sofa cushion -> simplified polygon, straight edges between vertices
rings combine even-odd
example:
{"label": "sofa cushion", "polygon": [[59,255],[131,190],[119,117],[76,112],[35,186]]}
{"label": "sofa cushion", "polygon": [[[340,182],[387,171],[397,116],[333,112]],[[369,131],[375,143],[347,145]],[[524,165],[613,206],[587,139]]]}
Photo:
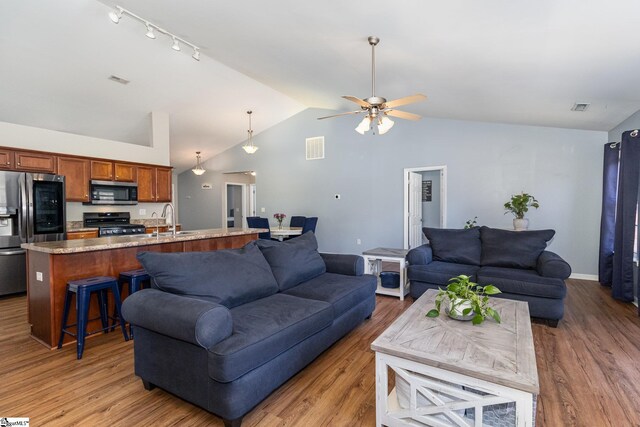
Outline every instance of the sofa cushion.
{"label": "sofa cushion", "polygon": [[482,252],[481,265],[486,266],[506,267],[532,269],[536,267],[538,257],[545,250],[547,243],[555,234],[555,230],[518,231],[500,230],[484,226],[480,228],[480,234],[482,245]]}
{"label": "sofa cushion", "polygon": [[527,295],[548,298],[562,299],[566,294],[566,286],[563,280],[558,278],[553,278],[540,276],[535,270],[528,270],[498,267],[490,267],[482,266],[477,274],[477,280],[478,284],[483,285],[491,284],[498,287],[504,293]]}
{"label": "sofa cushion", "polygon": [[481,257],[481,248],[480,233],[478,228],[464,229],[443,229],[424,227],[423,232],[428,239],[433,253],[433,259],[437,261],[475,265],[480,265]]}
{"label": "sofa cushion", "polygon": [[324,301],[332,305],[335,319],[340,316],[362,301],[375,295],[377,284],[376,277],[371,275],[355,276],[347,276],[340,274],[326,273],[312,279],[287,290],[283,293],[295,296],[315,300]]}
{"label": "sofa cushion", "polygon": [[325,264],[317,249],[318,249],[317,241],[313,232],[308,232],[299,237],[282,242],[267,240],[262,239],[258,241],[258,246],[269,264],[281,291],[288,289],[298,284],[311,279],[325,272],[326,268]]}
{"label": "sofa cushion", "polygon": [[250,371],[260,366],[331,324],[333,320],[333,309],[329,303],[280,293],[230,309],[233,322],[233,332],[230,337],[209,349],[209,376],[214,380],[225,383],[233,381]]}
{"label": "sofa cushion", "polygon": [[445,287],[451,278],[455,277],[462,274],[469,276],[474,282],[476,273],[479,268],[478,266],[462,264],[458,264],[439,261],[434,261],[427,265],[410,265],[408,268],[408,276],[409,280],[429,283]]}
{"label": "sofa cushion", "polygon": [[190,296],[214,302],[230,308],[274,294],[278,292],[278,285],[267,262],[255,242],[250,242],[242,248],[205,252],[164,253],[148,252],[139,253],[137,257],[158,289],[175,294]]}

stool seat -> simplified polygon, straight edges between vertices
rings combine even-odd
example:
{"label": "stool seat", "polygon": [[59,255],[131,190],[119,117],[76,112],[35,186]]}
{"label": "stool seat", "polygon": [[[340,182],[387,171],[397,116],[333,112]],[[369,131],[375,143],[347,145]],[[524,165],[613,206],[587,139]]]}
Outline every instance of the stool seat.
{"label": "stool seat", "polygon": [[[57,347],[61,349],[65,334],[77,337],[77,359],[81,359],[83,354],[85,338],[89,335],[102,332],[107,332],[110,328],[108,324],[108,290],[114,295],[115,311],[121,319],[121,302],[119,289],[117,280],[113,277],[105,276],[101,276],[69,281],[66,288],[65,301],[60,337]],[[98,319],[88,319],[89,314],[90,298],[92,294],[96,292],[100,310],[101,329],[88,333],[87,328],[89,321]],[[68,316],[72,298],[75,293],[76,297],[76,324],[68,324]],[[126,342],[129,338],[123,322],[119,322]],[[67,329],[76,325],[76,332],[75,334]]]}

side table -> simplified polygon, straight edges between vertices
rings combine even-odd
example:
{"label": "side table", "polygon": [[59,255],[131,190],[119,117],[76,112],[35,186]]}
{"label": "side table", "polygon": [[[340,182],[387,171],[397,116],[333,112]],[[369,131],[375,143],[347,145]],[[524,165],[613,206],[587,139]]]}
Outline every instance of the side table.
{"label": "side table", "polygon": [[382,287],[380,281],[379,276],[376,292],[378,294],[399,297],[401,302],[409,292],[409,284],[406,273],[407,265],[405,258],[408,250],[404,249],[386,248],[376,248],[364,251],[362,255],[365,262],[365,273],[378,276],[382,270],[382,262],[393,262],[399,264],[399,276],[400,287],[395,289]]}

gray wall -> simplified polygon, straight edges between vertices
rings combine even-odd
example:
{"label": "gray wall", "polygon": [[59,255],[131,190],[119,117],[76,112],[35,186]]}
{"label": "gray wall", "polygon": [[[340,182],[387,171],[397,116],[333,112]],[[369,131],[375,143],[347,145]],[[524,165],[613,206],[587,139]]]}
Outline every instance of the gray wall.
{"label": "gray wall", "polygon": [[441,202],[440,191],[440,177],[441,171],[437,170],[433,171],[426,171],[421,173],[422,177],[422,181],[432,180],[432,200],[429,202],[422,202],[422,221],[423,227],[431,227],[440,228],[440,206]]}
{"label": "gray wall", "polygon": [[623,132],[629,130],[640,129],[640,111],[638,111],[632,115],[617,126],[609,131],[608,137],[610,142],[616,142],[621,140],[621,136]]}
{"label": "gray wall", "polygon": [[[179,175],[180,221],[188,229],[220,227],[220,201],[214,197],[201,197],[200,183],[209,182],[219,189],[224,171],[255,170],[256,178],[258,211],[263,206],[266,212],[257,214],[271,218],[274,212],[319,217],[317,235],[321,250],[342,253],[358,253],[377,246],[403,247],[403,168],[448,165],[448,227],[461,228],[467,219],[478,216],[481,224],[495,227],[512,228],[511,216],[503,215],[503,204],[513,194],[523,190],[537,197],[542,207],[528,215],[533,229],[554,228],[557,233],[549,248],[569,260],[575,273],[596,275],[600,211],[602,146],[607,140],[607,132],[602,132],[425,118],[417,123],[396,119],[396,126],[385,135],[359,135],[354,131],[358,118],[344,117],[320,121],[315,118],[333,113],[325,110],[309,109],[255,136],[254,141],[261,149],[251,157],[237,146],[205,162],[206,173],[199,178],[189,171]],[[305,137],[325,136],[325,160],[305,161]],[[334,194],[341,194],[341,200],[334,199]]]}

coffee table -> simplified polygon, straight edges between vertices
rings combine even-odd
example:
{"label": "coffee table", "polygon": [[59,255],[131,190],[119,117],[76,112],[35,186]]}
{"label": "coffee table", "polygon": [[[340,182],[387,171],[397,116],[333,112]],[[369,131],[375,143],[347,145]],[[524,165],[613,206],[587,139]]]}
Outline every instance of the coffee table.
{"label": "coffee table", "polygon": [[[490,305],[499,312],[502,318],[501,325],[489,319],[479,326],[449,318],[442,312],[438,318],[428,318],[424,315],[433,308],[437,290],[428,290],[372,343],[371,348],[376,352],[376,425],[397,426],[401,425],[424,426],[457,426],[512,425],[521,427],[534,425],[535,404],[539,388],[537,369],[528,306],[526,302],[496,298],[492,298]],[[389,372],[395,373],[396,387],[388,392]]]}

